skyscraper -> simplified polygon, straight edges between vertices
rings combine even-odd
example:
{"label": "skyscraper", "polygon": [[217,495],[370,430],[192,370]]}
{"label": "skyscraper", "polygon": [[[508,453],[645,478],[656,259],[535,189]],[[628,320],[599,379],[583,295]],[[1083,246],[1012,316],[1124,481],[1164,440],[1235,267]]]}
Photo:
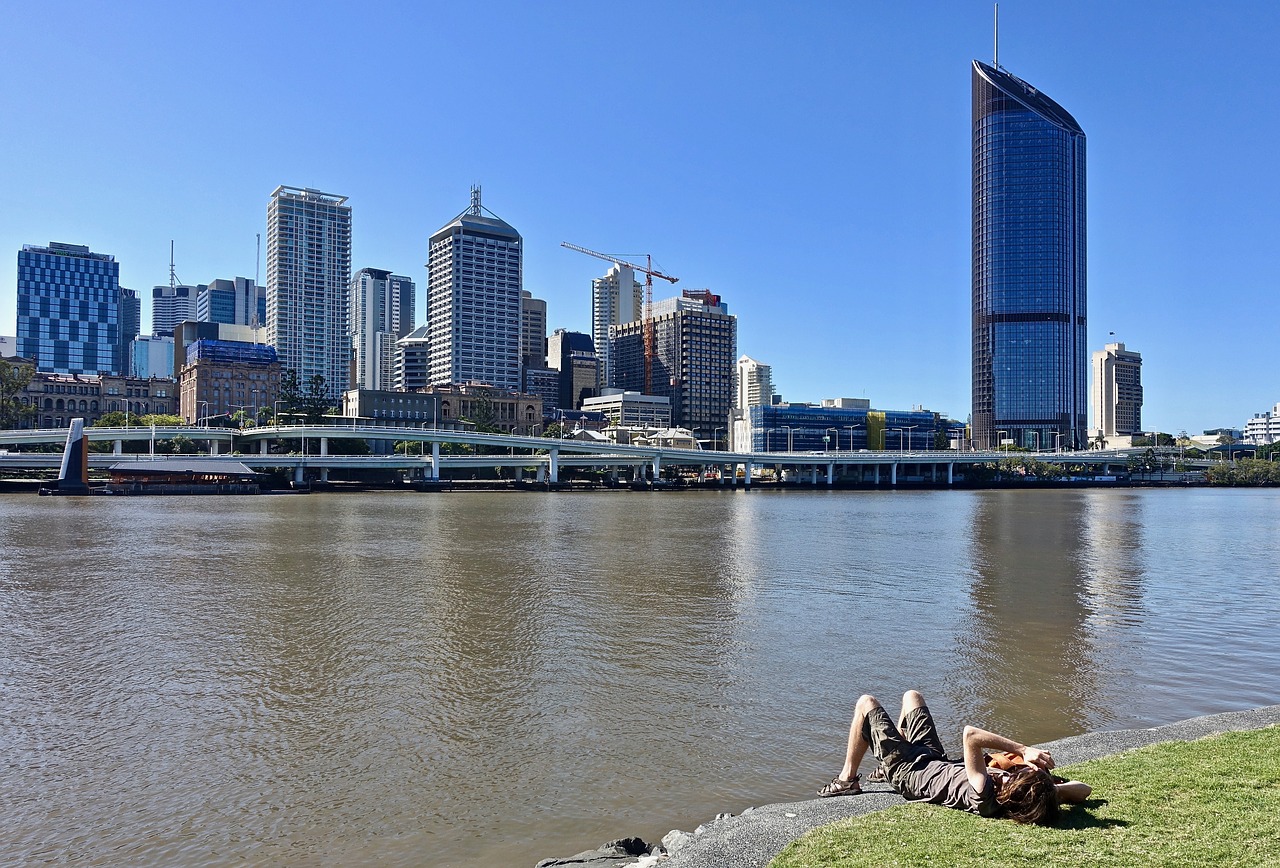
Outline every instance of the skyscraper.
{"label": "skyscraper", "polygon": [[523,369],[534,368],[541,369],[546,367],[547,357],[547,306],[545,300],[534,298],[531,292],[522,289],[521,294],[521,364]]}
{"label": "skyscraper", "polygon": [[972,68],[973,124],[972,322],[973,334],[972,426],[976,444],[990,447],[1007,438],[1024,447],[1048,446],[1060,436],[1066,447],[1083,446],[1086,434],[1089,361],[1086,340],[1086,251],[1085,134],[1074,118],[1060,105],[1011,73],[974,60]]}
{"label": "skyscraper", "polygon": [[242,325],[256,328],[266,326],[266,297],[265,288],[256,284],[254,279],[237,276],[233,279],[216,279],[197,288],[195,320],[203,322],[213,322],[231,325]]}
{"label": "skyscraper", "polygon": [[522,238],[515,229],[482,207],[480,187],[471,188],[471,206],[431,236],[429,246],[427,305],[431,356],[429,375],[431,383],[481,383],[516,392],[520,389]]}
{"label": "skyscraper", "polygon": [[598,395],[598,359],[592,338],[588,335],[557,328],[547,340],[546,362],[548,368],[558,371],[559,386],[556,404],[561,409],[581,409],[582,400]]}
{"label": "skyscraper", "polygon": [[1141,354],[1126,350],[1124,343],[1111,343],[1092,354],[1093,390],[1093,417],[1096,430],[1104,439],[1141,433],[1141,411],[1143,400],[1141,380]]}
{"label": "skyscraper", "polygon": [[599,359],[599,386],[603,388],[614,386],[610,346],[608,338],[610,326],[623,324],[640,320],[643,314],[643,285],[635,279],[634,272],[631,267],[616,263],[603,277],[592,280],[592,335]]}
{"label": "skyscraper", "polygon": [[267,342],[275,347],[283,369],[295,371],[303,384],[315,375],[323,376],[330,399],[337,405],[349,383],[351,346],[347,328],[347,297],[351,268],[351,208],[343,197],[308,188],[276,187],[268,206],[267,307]]}
{"label": "skyscraper", "polygon": [[411,279],[381,269],[363,268],[353,276],[350,289],[349,324],[353,353],[353,388],[389,391],[394,386],[396,362],[396,342],[412,332],[415,286]]}
{"label": "skyscraper", "polygon": [[153,336],[172,336],[173,330],[180,322],[197,319],[197,301],[198,287],[177,284],[154,286],[152,292],[152,327],[151,332]]}
{"label": "skyscraper", "polygon": [[753,406],[771,405],[773,396],[773,388],[771,366],[753,359],[746,354],[737,359],[736,396],[735,409],[746,410]]}
{"label": "skyscraper", "polygon": [[19,356],[36,360],[37,370],[65,374],[123,373],[127,371],[127,353],[121,343],[122,327],[122,291],[119,285],[119,265],[111,255],[92,252],[87,246],[52,242],[46,247],[25,244],[18,254],[17,296],[17,352]]}
{"label": "skyscraper", "polygon": [[717,428],[723,431],[728,424],[735,398],[736,317],[730,315],[719,296],[705,290],[686,290],[678,297],[653,304],[654,350],[651,391],[645,388],[643,320],[612,326],[610,330],[617,388],[668,397],[671,403],[672,424],[692,430],[699,440],[720,440]]}

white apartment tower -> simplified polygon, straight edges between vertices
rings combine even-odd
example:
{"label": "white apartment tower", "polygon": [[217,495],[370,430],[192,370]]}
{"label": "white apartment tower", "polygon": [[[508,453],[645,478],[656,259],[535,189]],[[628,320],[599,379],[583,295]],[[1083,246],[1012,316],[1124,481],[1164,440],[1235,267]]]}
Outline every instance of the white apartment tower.
{"label": "white apartment tower", "polygon": [[152,292],[152,326],[151,333],[156,336],[172,335],[174,328],[183,321],[196,320],[198,312],[197,305],[198,287],[179,284],[154,286]]}
{"label": "white apartment tower", "polygon": [[1093,384],[1093,416],[1097,432],[1106,437],[1133,435],[1141,432],[1141,411],[1143,400],[1141,381],[1141,357],[1139,353],[1127,351],[1123,343],[1112,343],[1092,354]]}
{"label": "white apartment tower", "polygon": [[306,188],[277,186],[268,205],[267,293],[267,341],[276,349],[282,369],[295,371],[303,384],[317,374],[324,378],[330,399],[337,405],[349,384],[351,343],[348,333],[347,293],[351,278],[351,209],[345,197]]}
{"label": "white apartment tower", "polygon": [[357,272],[351,281],[348,327],[352,342],[353,388],[376,390],[391,390],[395,381],[397,341],[410,333],[413,324],[415,287],[412,279],[380,269],[364,268]]}
{"label": "white apartment tower", "polygon": [[515,229],[482,207],[480,187],[472,187],[470,207],[432,235],[429,242],[427,316],[431,353],[428,375],[431,383],[482,383],[514,392],[520,389],[521,329],[522,238]]}
{"label": "white apartment tower", "polygon": [[744,355],[737,360],[736,389],[737,393],[735,409],[746,410],[753,406],[767,406],[772,403],[773,389],[771,366]]}
{"label": "white apartment tower", "polygon": [[616,263],[603,277],[592,280],[592,336],[599,361],[599,389],[614,387],[614,367],[612,363],[608,327],[641,320],[643,315],[643,285],[635,280],[634,271],[628,266]]}

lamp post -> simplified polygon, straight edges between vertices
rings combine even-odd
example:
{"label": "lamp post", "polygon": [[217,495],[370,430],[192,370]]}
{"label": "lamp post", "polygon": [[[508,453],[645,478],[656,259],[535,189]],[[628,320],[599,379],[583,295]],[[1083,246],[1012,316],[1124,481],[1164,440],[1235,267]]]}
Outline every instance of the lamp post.
{"label": "lamp post", "polygon": [[859,423],[851,426],[844,426],[849,432],[850,437],[849,442],[849,450],[854,452],[854,437],[853,433],[854,429],[862,427]]}
{"label": "lamp post", "polygon": [[[838,452],[839,450],[838,437],[839,429],[834,427],[829,428],[825,431],[834,431],[836,435],[836,446]],[[829,451],[830,438],[829,438],[824,431],[824,443],[827,447],[827,451]]]}
{"label": "lamp post", "polygon": [[[208,428],[207,423],[208,417],[207,413],[208,407],[208,401],[201,400],[196,402],[197,404],[197,417],[195,421],[198,426],[202,417],[205,422],[204,427]],[[203,416],[200,414],[199,409],[203,404],[204,409],[205,407]],[[126,426],[127,428],[128,415],[126,411]]]}
{"label": "lamp post", "polygon": [[793,452],[793,426],[783,426],[778,426],[788,431],[788,436],[787,440],[788,444],[788,452]]}
{"label": "lamp post", "polygon": [[998,429],[997,431],[999,443],[999,447],[1004,447],[1007,455],[1007,448],[1004,442],[1006,438],[999,435],[1006,435],[1010,432],[1004,429]]}
{"label": "lamp post", "polygon": [[[901,431],[907,432],[907,444],[912,446],[911,436],[909,432],[916,427],[919,427],[919,423],[915,425],[905,426]],[[901,437],[900,440],[900,451],[907,451],[902,449]]]}
{"label": "lamp post", "polygon": [[1065,435],[1056,431],[1053,432],[1055,439],[1055,453],[1061,453],[1061,440]]}
{"label": "lamp post", "polygon": [[719,445],[718,432],[722,430],[728,430],[723,426],[714,427],[713,434],[713,451],[719,451]]}
{"label": "lamp post", "polygon": [[882,447],[885,451],[888,451],[887,440],[887,434],[893,431],[898,431],[900,434],[900,446],[899,451],[902,451],[902,440],[901,436],[902,430],[901,428],[885,428]]}
{"label": "lamp post", "polygon": [[1037,429],[1028,433],[1035,435],[1036,438],[1035,443],[1035,447],[1034,451],[1039,454],[1040,448],[1040,433]]}
{"label": "lamp post", "polygon": [[273,421],[276,428],[279,429],[279,420],[280,416],[279,411],[279,405],[287,402],[283,399],[273,401]]}

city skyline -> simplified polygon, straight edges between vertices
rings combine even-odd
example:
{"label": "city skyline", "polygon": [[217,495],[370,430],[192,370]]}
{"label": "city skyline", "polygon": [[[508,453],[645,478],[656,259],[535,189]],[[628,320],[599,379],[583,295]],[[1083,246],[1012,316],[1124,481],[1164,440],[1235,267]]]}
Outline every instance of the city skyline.
{"label": "city skyline", "polygon": [[[738,350],[772,366],[777,390],[795,400],[866,396],[877,406],[921,405],[963,420],[970,402],[969,257],[969,63],[990,60],[991,4],[976,2],[874,10],[810,6],[784,11],[721,3],[691,10],[661,3],[641,17],[619,9],[574,6],[572,15],[502,4],[505,25],[472,36],[466,10],[394,10],[366,14],[334,9],[299,23],[297,6],[272,7],[245,29],[238,10],[176,10],[146,3],[108,11],[83,3],[13,10],[14,25],[1,39],[13,69],[0,94],[9,117],[26,119],[1,146],[0,246],[73,242],[117,256],[123,286],[141,290],[167,281],[170,238],[178,244],[177,274],[189,283],[221,275],[257,276],[256,235],[265,233],[261,202],[279,184],[340,191],[354,208],[352,267],[388,268],[426,286],[427,238],[471,183],[484,183],[488,202],[525,236],[525,289],[548,302],[548,327],[590,332],[590,281],[601,273],[590,260],[557,248],[565,240],[618,254],[653,253],[656,265],[683,278],[673,291],[705,287],[732,299],[739,322]],[[1144,354],[1144,427],[1172,432],[1241,424],[1277,400],[1265,319],[1240,310],[1264,304],[1278,267],[1267,256],[1280,223],[1269,207],[1277,185],[1267,154],[1277,63],[1270,49],[1280,12],[1264,4],[1241,4],[1230,17],[1192,5],[1004,4],[1001,13],[1001,63],[1067,106],[1090,134],[1089,351],[1103,347],[1110,332]],[[179,41],[197,48],[230,42],[267,57],[283,32],[309,39],[386,38],[391,65],[378,69],[162,68],[145,46]],[[431,122],[411,120],[393,140],[300,138],[285,148],[254,131],[291,99],[333,116],[393,108],[414,94],[431,94]],[[478,55],[483,86],[520,74],[509,117],[468,114],[468,96],[441,94],[427,85]],[[650,65],[583,55],[572,49],[616,30],[661,46]],[[0,335],[15,330],[15,274],[0,268]],[[604,141],[589,134],[612,107],[634,132]],[[89,48],[110,32],[118,62],[100,75]],[[455,136],[432,133],[451,114],[468,119]],[[1230,377],[1207,348],[1230,351]],[[865,88],[889,69],[892,88]],[[53,96],[75,92],[75,113]],[[85,145],[88,128],[112,131]],[[58,13],[56,32],[39,24]]]}

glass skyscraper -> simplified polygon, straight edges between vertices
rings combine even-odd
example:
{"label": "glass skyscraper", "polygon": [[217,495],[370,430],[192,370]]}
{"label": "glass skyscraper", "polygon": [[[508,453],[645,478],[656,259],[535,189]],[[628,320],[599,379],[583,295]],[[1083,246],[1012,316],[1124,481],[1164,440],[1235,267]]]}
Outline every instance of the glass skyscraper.
{"label": "glass skyscraper", "polygon": [[1012,74],[974,60],[972,69],[973,131],[972,317],[973,339],[972,423],[974,440],[979,447],[997,446],[1004,438],[1027,448],[1084,447],[1086,439],[1089,360],[1086,342],[1086,243],[1085,134],[1074,118],[1055,101]]}
{"label": "glass skyscraper", "polygon": [[[18,254],[17,296],[17,351],[19,356],[34,359],[40,371],[69,374],[127,373],[128,364],[122,345],[122,292],[130,293],[136,305],[136,295],[119,287],[119,265],[111,255],[92,252],[87,246],[54,242],[46,247],[25,244]],[[131,337],[138,333],[135,321]]]}

